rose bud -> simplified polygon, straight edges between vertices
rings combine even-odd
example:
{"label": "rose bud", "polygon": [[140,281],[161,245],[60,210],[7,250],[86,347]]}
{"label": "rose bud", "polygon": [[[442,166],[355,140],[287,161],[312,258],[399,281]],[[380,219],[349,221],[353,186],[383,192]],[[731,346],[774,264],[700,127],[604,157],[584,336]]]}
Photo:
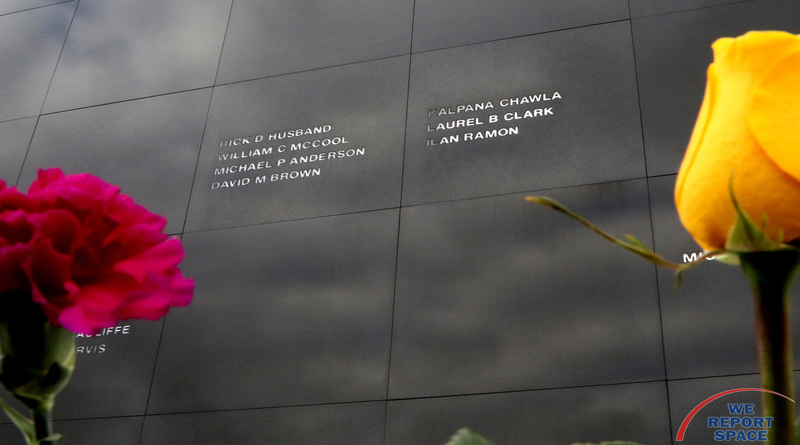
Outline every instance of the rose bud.
{"label": "rose bud", "polygon": [[730,186],[742,209],[758,224],[767,217],[766,233],[771,239],[786,242],[800,239],[800,37],[782,32],[750,32],[741,37],[720,39],[713,44],[714,62],[708,69],[708,79],[703,104],[678,176],[675,191],[675,200],[682,223],[705,250],[723,249],[736,216],[729,190]]}

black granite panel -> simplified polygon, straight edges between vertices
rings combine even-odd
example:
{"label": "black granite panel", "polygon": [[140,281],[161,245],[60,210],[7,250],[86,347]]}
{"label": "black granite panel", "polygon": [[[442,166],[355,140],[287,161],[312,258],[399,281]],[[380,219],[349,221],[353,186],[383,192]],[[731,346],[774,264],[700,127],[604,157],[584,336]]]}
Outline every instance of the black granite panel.
{"label": "black granite panel", "polygon": [[[747,443],[740,440],[716,441],[714,435],[717,430],[741,430],[748,431],[757,430],[762,428],[719,428],[709,427],[709,417],[761,417],[761,393],[757,391],[747,391],[728,394],[717,399],[706,405],[693,417],[688,422],[682,442],[674,443],[688,443],[702,445],[709,445],[722,443]],[[736,376],[670,381],[668,385],[669,399],[673,437],[677,436],[681,425],[693,409],[706,399],[725,391],[743,388],[761,388],[760,378],[758,374]],[[731,414],[728,404],[753,404],[754,414]],[[798,373],[795,373],[795,387],[798,381]]]}
{"label": "black granite panel", "polygon": [[628,4],[625,0],[596,0],[592,1],[574,0],[509,0],[500,2],[489,0],[417,0],[415,7],[413,50],[417,52],[544,32],[626,19],[629,17]]}
{"label": "black granite panel", "polygon": [[385,399],[399,210],[380,211],[189,234],[182,237],[187,253],[183,268],[185,274],[196,278],[196,290],[193,304],[184,310],[170,312],[166,321],[148,413],[195,411]]}
{"label": "black granite panel", "polygon": [[163,322],[144,320],[128,320],[119,322],[117,326],[105,329],[97,337],[77,337],[76,364],[75,371],[69,385],[58,397],[53,416],[60,419],[71,419],[97,417],[143,415],[146,409]]}
{"label": "black granite panel", "polygon": [[404,205],[640,177],[645,173],[630,31],[628,23],[615,23],[413,55],[411,77],[403,190]]}
{"label": "black granite panel", "polygon": [[41,109],[73,16],[77,2],[73,1],[49,7],[0,16],[0,74],[0,121],[38,115]]}
{"label": "black granite panel", "polygon": [[665,383],[659,382],[634,384],[469,396],[396,401],[388,402],[386,445],[444,444],[457,429],[467,427],[500,445],[551,445],[618,440],[628,440],[651,445],[670,445],[669,415]]}
{"label": "black granite panel", "polygon": [[[163,322],[144,320],[129,320],[120,322],[117,326],[104,329],[99,335],[90,337],[81,336],[76,339],[76,364],[74,373],[66,388],[57,396],[53,413],[54,419],[71,419],[143,415],[146,409]],[[29,413],[24,406],[0,386],[0,396],[21,412]],[[5,420],[5,415],[0,415],[0,421]]]}
{"label": "black granite panel", "polygon": [[[669,379],[751,373],[759,371],[756,353],[754,306],[752,289],[740,268],[713,261],[683,273],[683,283],[679,289],[674,289],[675,279],[671,271],[659,269],[659,282],[667,373]],[[683,262],[699,255],[703,251],[682,226],[675,208],[673,195],[675,175],[649,179],[655,246],[658,253],[675,262]],[[800,368],[800,331],[794,330],[795,367]],[[800,325],[800,305],[791,305],[791,316],[795,326]],[[800,290],[796,284],[791,292],[795,299],[800,294]]]}
{"label": "black granite panel", "polygon": [[252,443],[276,445],[315,444],[338,445],[380,445],[383,436],[384,426],[385,402],[365,403],[230,411],[190,414],[147,416],[145,422],[141,445],[169,444],[173,445],[190,444],[239,444]]}
{"label": "black granite panel", "polygon": [[[64,435],[63,445],[89,445],[104,444],[127,445],[138,445],[142,429],[143,417],[128,417],[126,418],[114,418],[83,420],[55,421],[53,425],[54,431]],[[0,443],[7,444],[21,444],[26,443],[22,435],[12,424],[0,425]]]}
{"label": "black granite panel", "polygon": [[234,4],[224,46],[217,83],[226,83],[387,57],[410,54],[413,0],[316,0],[299,2],[295,0],[237,0]]}
{"label": "black granite panel", "polygon": [[710,46],[717,38],[739,36],[750,30],[777,29],[800,34],[800,3],[793,0],[761,0],[633,20],[633,27],[639,83],[648,176],[676,173],[690,138],[704,94],[707,67],[713,60],[713,53]]}
{"label": "black granite panel", "polygon": [[54,4],[67,2],[72,0],[3,0],[2,4],[0,4],[0,15],[12,13]]}
{"label": "black granite panel", "polygon": [[629,0],[631,17],[638,17],[668,13],[714,6],[751,1],[754,0],[672,0],[668,1],[658,0]]}
{"label": "black granite panel", "polygon": [[[400,57],[224,86],[215,88],[188,216],[187,231],[199,230],[393,207],[399,206],[403,148],[403,131],[407,92],[408,57]],[[298,129],[302,130],[299,136],[293,135]]]}
{"label": "black granite panel", "polygon": [[8,186],[14,186],[17,180],[38,119],[34,117],[4,122],[0,122],[0,179],[4,180]]}
{"label": "black granite panel", "polygon": [[177,233],[182,229],[211,94],[211,89],[206,89],[42,116],[36,130],[20,181],[25,190],[33,180],[39,168],[61,167],[67,173],[85,172],[94,174],[122,188],[122,192],[128,194],[151,211],[166,217],[168,233]]}
{"label": "black granite panel", "polygon": [[[658,305],[654,267],[631,254],[613,246],[579,224],[550,209],[523,202],[523,194],[402,208],[389,397],[399,398],[487,392],[650,380],[664,377]],[[634,232],[645,244],[650,242],[650,226],[645,180],[635,180],[549,191],[545,192],[614,233]]]}
{"label": "black granite panel", "polygon": [[210,86],[214,83],[228,17],[232,0],[174,0],[167,2],[160,0],[81,0],[71,28],[45,103],[45,113]]}

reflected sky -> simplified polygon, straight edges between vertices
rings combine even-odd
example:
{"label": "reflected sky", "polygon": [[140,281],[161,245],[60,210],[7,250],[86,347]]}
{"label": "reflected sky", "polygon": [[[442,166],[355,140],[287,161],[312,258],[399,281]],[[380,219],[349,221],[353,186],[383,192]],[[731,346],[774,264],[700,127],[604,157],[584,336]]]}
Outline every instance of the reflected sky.
{"label": "reflected sky", "polygon": [[674,12],[728,4],[737,3],[751,0],[675,0],[668,2],[657,0],[630,0],[631,17],[637,17]]}
{"label": "reflected sky", "polygon": [[0,180],[4,180],[8,186],[15,186],[18,177],[33,134],[37,119],[35,117],[4,122],[0,122]]}
{"label": "reflected sky", "polygon": [[51,6],[0,16],[0,105],[0,121],[38,115],[40,111],[71,21],[74,13],[77,2],[69,2]]}
{"label": "reflected sky", "polygon": [[417,0],[415,4],[414,38],[413,51],[418,52],[556,30],[626,19],[628,18],[628,3],[624,0],[597,0],[589,2],[578,0],[561,0],[557,1],[539,0]]}
{"label": "reflected sky", "polygon": [[[639,177],[645,173],[630,30],[627,23],[608,24],[412,55],[406,149],[404,164],[403,205],[409,205]],[[428,110],[491,101],[492,109],[429,118]],[[464,134],[517,126],[520,134],[466,141]],[[482,125],[432,132],[427,126],[467,118],[481,118]],[[561,98],[504,106],[502,99],[547,95],[553,98],[558,91]],[[425,139],[459,135],[458,143],[429,146]],[[549,109],[553,115],[523,118],[525,111]],[[498,116],[498,123],[489,122],[490,115]]]}
{"label": "reflected sky", "polygon": [[[401,181],[408,65],[406,56],[229,85],[215,88],[187,221],[187,231],[193,231],[393,207],[399,206]],[[320,162],[291,164],[295,157],[363,147],[363,156],[328,159]],[[270,141],[269,134],[325,125],[332,126],[329,132]],[[338,137],[343,136],[349,144],[293,150],[290,144]],[[272,147],[272,153],[238,160],[219,161],[220,154]],[[216,170],[222,167],[243,165],[268,160],[271,168],[217,175]],[[306,170],[320,168],[319,176],[290,180],[272,181],[272,174]],[[220,141],[262,134],[265,140],[230,148],[220,148]],[[239,187],[212,189],[213,182],[249,178],[250,184]],[[255,179],[266,174],[267,182],[258,184]],[[287,147],[283,154],[277,152],[282,143]],[[280,159],[286,160],[282,166],[277,165]]]}
{"label": "reflected sky", "polygon": [[325,1],[305,0],[238,0],[234,3],[221,61],[218,84],[251,79],[323,67],[401,55],[410,53],[413,0],[329,0]]}
{"label": "reflected sky", "polygon": [[[800,33],[800,3],[793,0],[763,0],[702,9],[676,14],[669,14],[633,20],[633,35],[635,43],[637,72],[638,76],[648,175],[652,176],[677,173],[692,131],[702,100],[705,87],[707,66],[714,60],[710,45],[718,38],[739,36],[750,30],[774,29]],[[684,2],[664,2],[656,1],[659,5]]]}
{"label": "reflected sky", "polygon": [[0,4],[0,15],[12,13],[59,3],[64,3],[73,0],[3,0],[2,4]]}
{"label": "reflected sky", "polygon": [[271,444],[310,444],[323,443],[327,445],[372,445],[382,443],[385,406],[383,402],[252,410],[240,410],[224,412],[150,416],[145,421],[141,445],[154,445],[168,443],[264,443],[264,437]]}
{"label": "reflected sky", "polygon": [[[674,280],[671,271],[659,270],[659,282],[661,293],[662,318],[668,377],[674,379],[759,372],[756,350],[754,305],[751,288],[740,268],[711,261],[685,273],[683,283],[679,290],[673,289]],[[649,179],[656,250],[662,255],[676,262],[683,262],[683,254],[702,251],[680,223],[673,199],[675,175]],[[800,330],[794,329],[795,367],[800,367]],[[800,305],[789,305],[794,326],[800,325]],[[800,295],[800,288],[795,283],[789,295]]]}
{"label": "reflected sky", "polygon": [[82,0],[78,9],[56,71],[45,105],[45,112],[50,112],[209,86],[213,85],[227,21],[231,0],[178,0],[166,2],[155,0]]}
{"label": "reflected sky", "polygon": [[[669,401],[673,431],[676,434],[685,417],[699,404],[707,398],[724,391],[739,388],[752,388],[761,386],[759,374],[746,375],[672,381],[669,385]],[[702,408],[688,425],[683,442],[701,445],[711,445],[721,443],[714,440],[714,433],[717,429],[708,427],[708,417],[714,417],[731,416],[728,407],[728,403],[736,403],[740,404],[751,403],[755,405],[754,409],[755,413],[761,413],[761,394],[757,392],[742,392],[725,396],[713,401]],[[800,373],[794,372],[795,387],[800,379]]]}
{"label": "reflected sky", "polygon": [[[578,224],[551,210],[523,202],[521,194],[404,208],[402,212],[391,370],[390,397],[417,397],[622,382],[663,378],[661,339],[654,267],[611,245]],[[647,243],[650,234],[645,181],[639,180],[547,192],[613,233],[631,232]]]}
{"label": "reflected sky", "polygon": [[498,444],[509,445],[528,445],[532,443],[550,445],[591,442],[596,443],[612,440],[627,440],[654,445],[667,445],[671,444],[665,383],[647,383],[566,389],[400,401],[389,402],[386,445],[443,444],[456,430],[466,426]]}
{"label": "reflected sky", "polygon": [[182,271],[196,279],[195,299],[190,307],[170,313],[166,321],[148,412],[155,413],[244,408],[381,399],[385,398],[396,249],[398,209],[190,234],[182,236],[187,255]]}
{"label": "reflected sky", "polygon": [[201,90],[47,115],[40,118],[20,180],[20,188],[26,191],[40,168],[60,167],[67,173],[91,173],[122,188],[122,192],[128,194],[151,211],[168,218],[167,233],[179,233],[182,228],[212,89]]}

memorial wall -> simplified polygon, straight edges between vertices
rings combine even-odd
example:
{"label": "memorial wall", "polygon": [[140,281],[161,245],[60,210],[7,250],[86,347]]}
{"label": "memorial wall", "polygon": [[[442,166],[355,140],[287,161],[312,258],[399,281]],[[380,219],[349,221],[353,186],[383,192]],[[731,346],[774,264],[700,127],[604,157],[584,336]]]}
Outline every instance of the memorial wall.
{"label": "memorial wall", "polygon": [[[740,270],[711,261],[686,274],[683,286],[675,291],[673,276],[607,243],[561,214],[522,201],[529,193],[554,197],[616,235],[631,233],[676,263],[696,258],[700,249],[680,226],[672,198],[674,180],[702,100],[713,40],[761,28],[800,32],[800,4],[795,0],[4,0],[0,5],[0,177],[26,190],[40,168],[59,166],[68,173],[87,172],[100,176],[168,220],[167,231],[181,238],[187,253],[181,270],[196,281],[194,302],[157,322],[130,320],[78,341],[76,374],[55,405],[55,430],[67,434],[66,444],[243,444],[441,445],[460,427],[468,426],[501,445],[553,444],[627,439],[650,445],[670,445],[689,410],[722,390],[758,385],[751,292]],[[758,402],[755,392],[708,405],[687,430],[686,443],[715,444],[705,418],[727,414],[726,402]],[[1,419],[0,443],[23,443],[13,424]]]}

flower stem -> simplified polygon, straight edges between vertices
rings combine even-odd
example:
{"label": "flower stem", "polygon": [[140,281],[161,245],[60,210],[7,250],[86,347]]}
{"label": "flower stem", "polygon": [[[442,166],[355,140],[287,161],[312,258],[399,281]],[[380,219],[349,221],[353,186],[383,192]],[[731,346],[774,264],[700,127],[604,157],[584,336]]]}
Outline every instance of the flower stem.
{"label": "flower stem", "polygon": [[48,406],[46,404],[34,410],[34,420],[36,439],[39,440],[41,445],[49,445],[57,443],[51,440],[42,440],[53,435],[52,418],[52,406]]}
{"label": "flower stem", "polygon": [[[778,250],[743,253],[739,255],[743,269],[754,288],[755,299],[757,342],[762,384],[763,388],[794,398],[794,389],[792,371],[793,365],[787,296],[789,285],[800,263],[800,252],[793,250]],[[793,402],[782,397],[767,393],[762,393],[763,416],[773,418],[768,434],[768,445],[789,445],[793,444],[794,417]]]}

